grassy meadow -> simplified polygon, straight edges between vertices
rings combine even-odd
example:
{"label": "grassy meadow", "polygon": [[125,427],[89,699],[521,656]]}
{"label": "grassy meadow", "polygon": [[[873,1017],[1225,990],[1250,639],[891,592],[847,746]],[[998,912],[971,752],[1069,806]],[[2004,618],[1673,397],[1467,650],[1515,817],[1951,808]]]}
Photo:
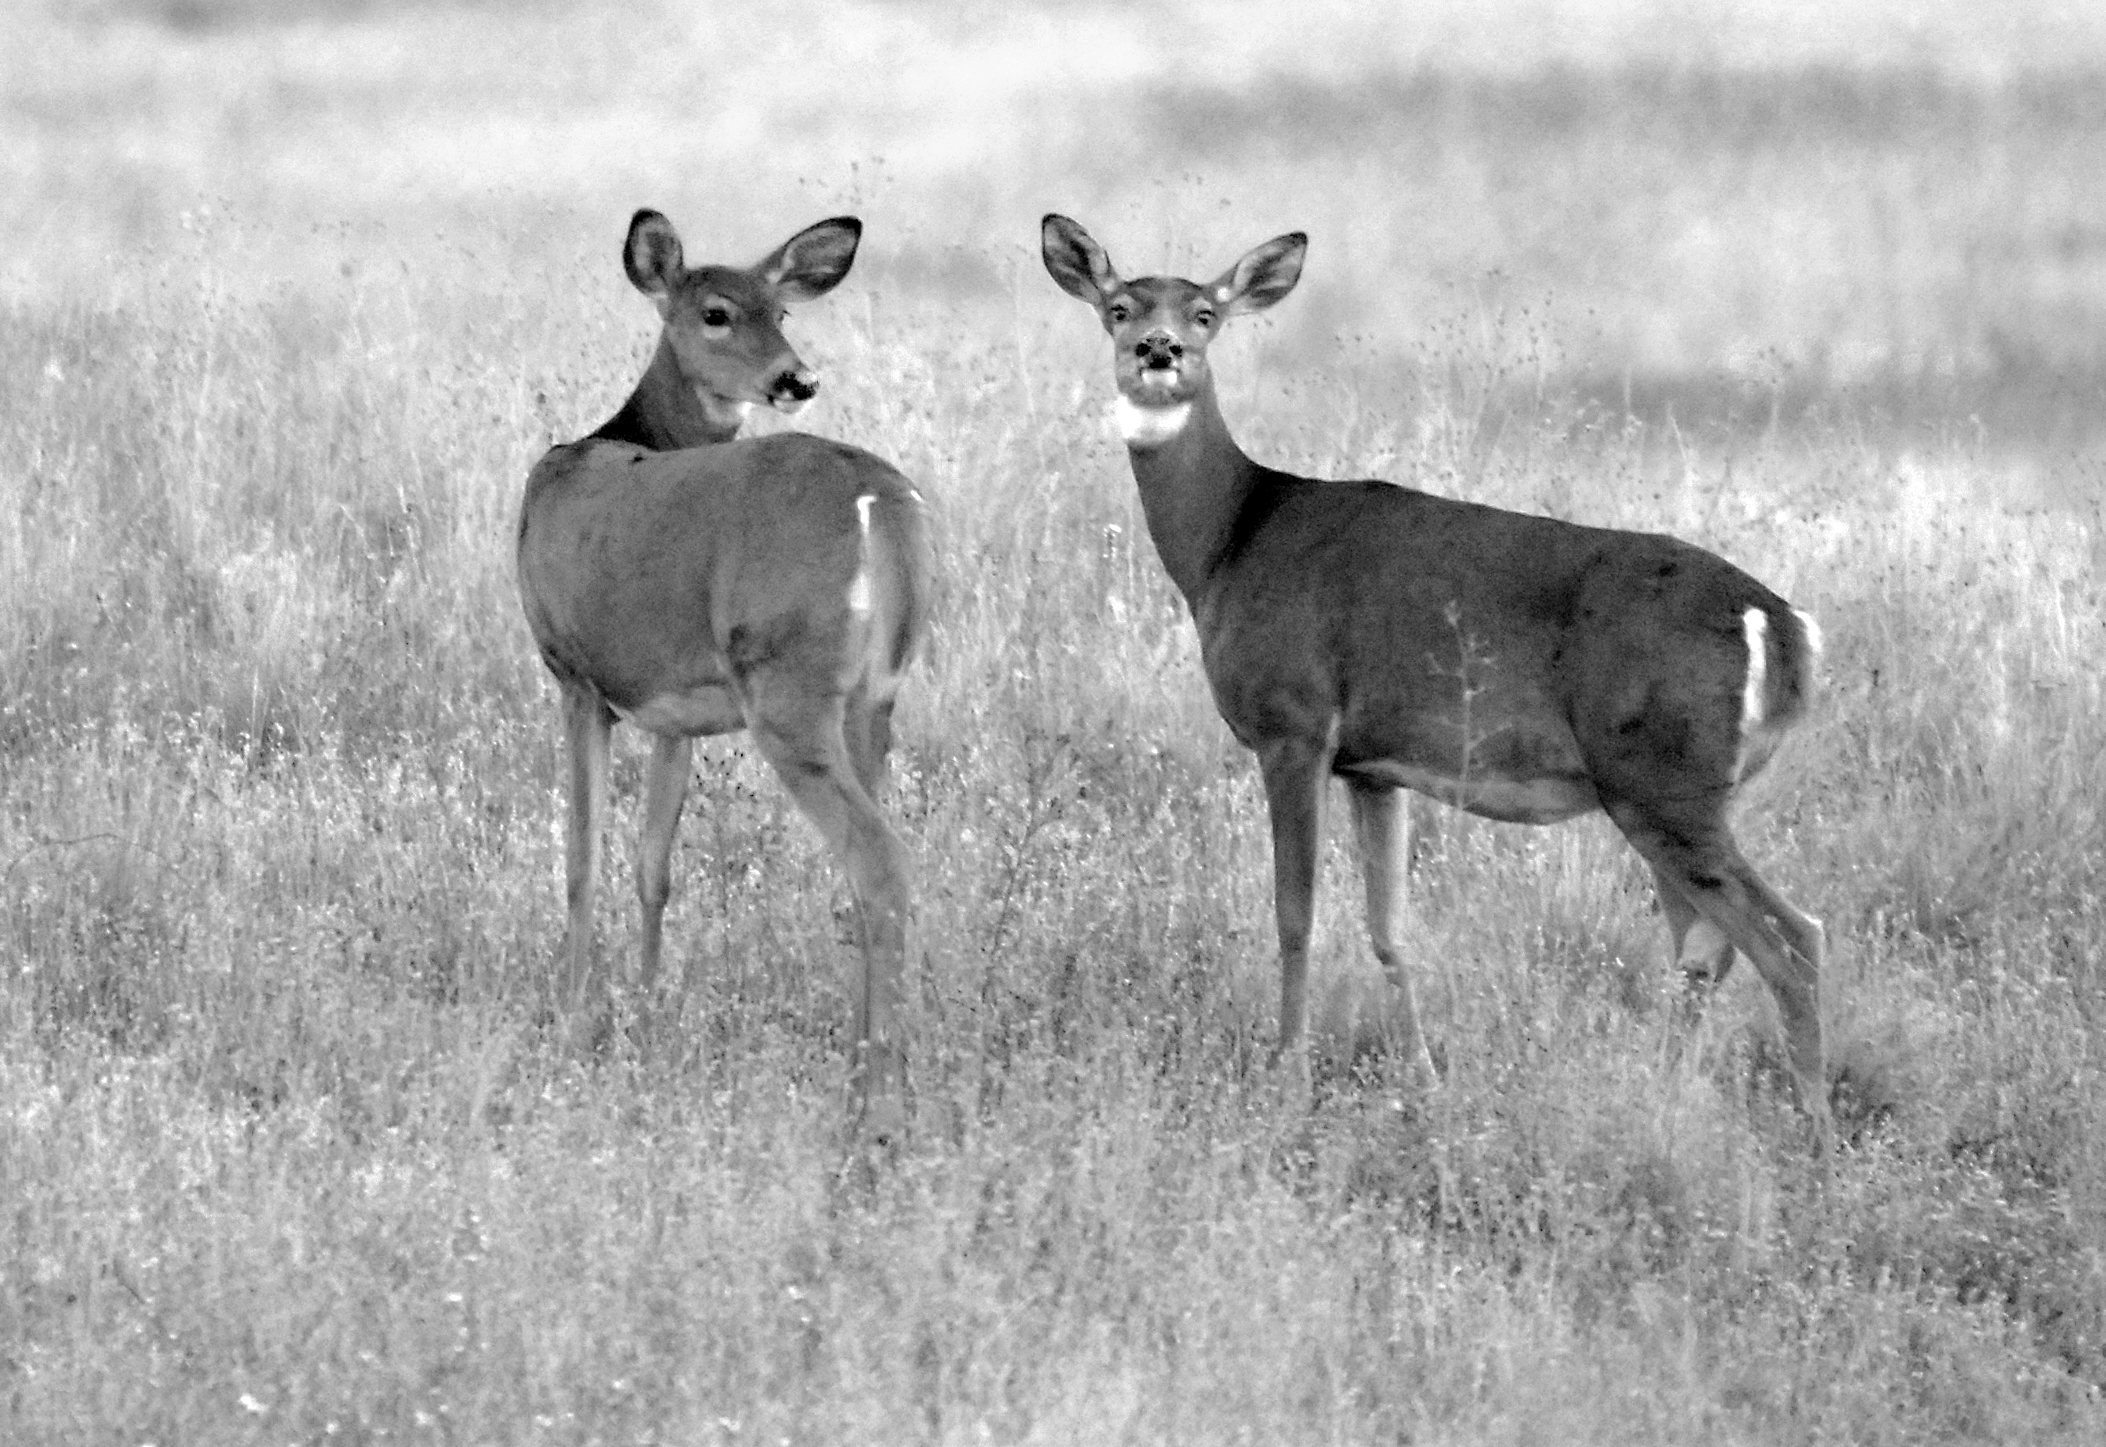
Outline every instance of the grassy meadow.
{"label": "grassy meadow", "polygon": [[[450,5],[399,0],[0,0],[0,1251],[0,1438],[9,1443],[2088,1443],[2106,1439],[2106,131],[2106,20],[2073,5],[1257,4]],[[1408,947],[1445,1088],[1422,1096],[1391,1044],[1340,807],[1315,941],[1312,1091],[1265,1069],[1277,988],[1264,808],[1253,765],[1218,721],[1111,429],[1105,339],[1038,265],[1038,216],[1080,218],[1127,271],[1209,275],[1280,230],[1313,236],[1301,290],[1215,349],[1231,426],[1268,461],[1689,538],[1733,558],[1823,622],[1824,700],[1750,795],[1740,830],[1752,859],[1829,928],[1826,1004],[1842,1151],[1823,1185],[1788,1097],[1772,1006],[1744,964],[1694,1029],[1676,1008],[1647,873],[1603,819],[1531,831],[1416,804]],[[849,898],[815,834],[737,739],[704,746],[677,853],[667,951],[696,981],[673,1027],[586,1053],[550,1026],[563,913],[558,706],[519,613],[510,546],[527,467],[619,406],[656,335],[618,260],[636,206],[670,214],[695,258],[749,261],[820,216],[855,211],[869,227],[855,272],[788,327],[826,388],[796,425],[870,447],[943,503],[933,645],[902,703],[889,799],[919,864],[910,1142],[874,1182],[841,1171]],[[633,963],[637,739],[620,730],[601,946]]]}

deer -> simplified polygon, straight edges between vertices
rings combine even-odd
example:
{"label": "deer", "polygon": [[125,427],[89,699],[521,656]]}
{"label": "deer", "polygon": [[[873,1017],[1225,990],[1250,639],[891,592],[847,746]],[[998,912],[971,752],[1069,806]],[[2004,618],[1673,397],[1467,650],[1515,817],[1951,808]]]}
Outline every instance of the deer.
{"label": "deer", "polygon": [[1302,477],[1255,462],[1238,447],[1223,418],[1207,353],[1229,317],[1267,310],[1297,285],[1308,246],[1300,231],[1263,242],[1212,281],[1120,276],[1103,247],[1071,218],[1048,213],[1041,225],[1041,258],[1056,284],[1092,308],[1112,342],[1116,417],[1158,558],[1191,612],[1213,701],[1234,737],[1257,756],[1270,823],[1281,984],[1276,1058],[1303,1043],[1308,956],[1327,781],[1339,777],[1350,801],[1372,947],[1394,992],[1400,1044],[1421,1087],[1439,1084],[1397,938],[1408,841],[1404,789],[1494,820],[1547,825],[1601,810],[1649,866],[1680,970],[1698,998],[1724,982],[1737,951],[1753,963],[1777,1004],[1798,1100],[1827,1140],[1828,1111],[1820,1003],[1824,929],[1759,876],[1734,840],[1729,815],[1738,796],[1813,703],[1820,638],[1815,620],[1724,559],[1672,536],[1594,527],[1448,498],[1378,479],[1339,481]]}
{"label": "deer", "polygon": [[672,849],[691,773],[693,740],[744,730],[846,871],[854,899],[861,972],[852,992],[851,1118],[856,1131],[884,1143],[903,1129],[904,1050],[898,1015],[912,905],[907,848],[875,801],[886,774],[895,699],[927,632],[933,559],[926,499],[895,467],[856,447],[791,430],[739,440],[739,428],[755,406],[797,412],[820,385],[782,334],[785,306],[826,295],[849,273],[863,230],[855,217],[831,217],[800,231],[752,266],[686,265],[680,234],[660,212],[635,212],[622,247],[624,272],[662,318],[660,339],[640,380],[616,414],[585,438],[552,446],[529,473],[517,533],[517,578],[524,611],[540,656],[560,689],[569,765],[567,840],[567,995],[571,1009],[597,1013],[610,1003],[610,970],[594,966],[594,909],[613,725],[631,722],[650,737],[636,877],[642,912],[640,996],[648,1004],[658,993]]}

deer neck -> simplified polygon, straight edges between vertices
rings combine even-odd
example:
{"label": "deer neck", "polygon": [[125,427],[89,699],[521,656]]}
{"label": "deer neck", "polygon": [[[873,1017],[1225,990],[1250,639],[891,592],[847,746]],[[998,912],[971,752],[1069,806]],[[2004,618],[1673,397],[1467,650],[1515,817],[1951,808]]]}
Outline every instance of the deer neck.
{"label": "deer neck", "polygon": [[1195,610],[1205,586],[1229,550],[1238,521],[1257,482],[1260,470],[1235,444],[1220,413],[1211,377],[1183,408],[1183,421],[1176,422],[1171,409],[1141,409],[1127,402],[1121,420],[1150,535],[1168,574]]}
{"label": "deer neck", "polygon": [[669,340],[662,336],[650,363],[639,382],[619,412],[591,435],[597,438],[627,442],[655,451],[668,451],[726,442],[737,436],[744,410],[707,407],[683,376]]}

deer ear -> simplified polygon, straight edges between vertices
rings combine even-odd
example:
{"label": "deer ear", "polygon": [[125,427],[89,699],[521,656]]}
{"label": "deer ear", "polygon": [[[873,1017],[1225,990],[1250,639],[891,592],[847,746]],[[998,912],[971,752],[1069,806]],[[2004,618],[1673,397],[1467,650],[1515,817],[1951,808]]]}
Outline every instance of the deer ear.
{"label": "deer ear", "polygon": [[786,301],[807,301],[829,292],[843,280],[854,262],[863,226],[858,218],[843,216],[822,221],[796,234],[752,269],[765,284],[777,290]]}
{"label": "deer ear", "polygon": [[1099,307],[1120,288],[1120,280],[1105,251],[1077,222],[1058,214],[1047,214],[1042,220],[1042,259],[1051,276],[1065,292],[1095,307]]}
{"label": "deer ear", "polygon": [[1253,249],[1207,288],[1217,302],[1229,314],[1256,312],[1269,307],[1290,293],[1298,281],[1308,245],[1305,233],[1293,232],[1272,239]]}
{"label": "deer ear", "polygon": [[624,269],[632,284],[662,308],[684,271],[683,247],[677,232],[670,221],[656,210],[640,209],[632,216],[623,252]]}

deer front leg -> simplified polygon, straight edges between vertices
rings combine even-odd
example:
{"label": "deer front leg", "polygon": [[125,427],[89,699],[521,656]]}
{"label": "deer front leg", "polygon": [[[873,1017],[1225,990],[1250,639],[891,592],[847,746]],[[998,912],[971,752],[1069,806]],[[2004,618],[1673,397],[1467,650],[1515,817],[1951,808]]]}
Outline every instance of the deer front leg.
{"label": "deer front leg", "polygon": [[1281,1000],[1275,1060],[1301,1045],[1305,1029],[1308,949],[1313,923],[1324,788],[1332,752],[1325,744],[1294,739],[1275,742],[1260,750],[1260,766],[1268,804],[1273,844],[1274,891],[1281,971]]}
{"label": "deer front leg", "polygon": [[1396,941],[1397,916],[1404,896],[1409,834],[1408,812],[1402,791],[1386,785],[1351,780],[1348,784],[1365,883],[1368,929],[1375,954],[1393,988],[1402,1019],[1402,1034],[1414,1075],[1423,1090],[1440,1086],[1422,1030],[1412,984]]}

